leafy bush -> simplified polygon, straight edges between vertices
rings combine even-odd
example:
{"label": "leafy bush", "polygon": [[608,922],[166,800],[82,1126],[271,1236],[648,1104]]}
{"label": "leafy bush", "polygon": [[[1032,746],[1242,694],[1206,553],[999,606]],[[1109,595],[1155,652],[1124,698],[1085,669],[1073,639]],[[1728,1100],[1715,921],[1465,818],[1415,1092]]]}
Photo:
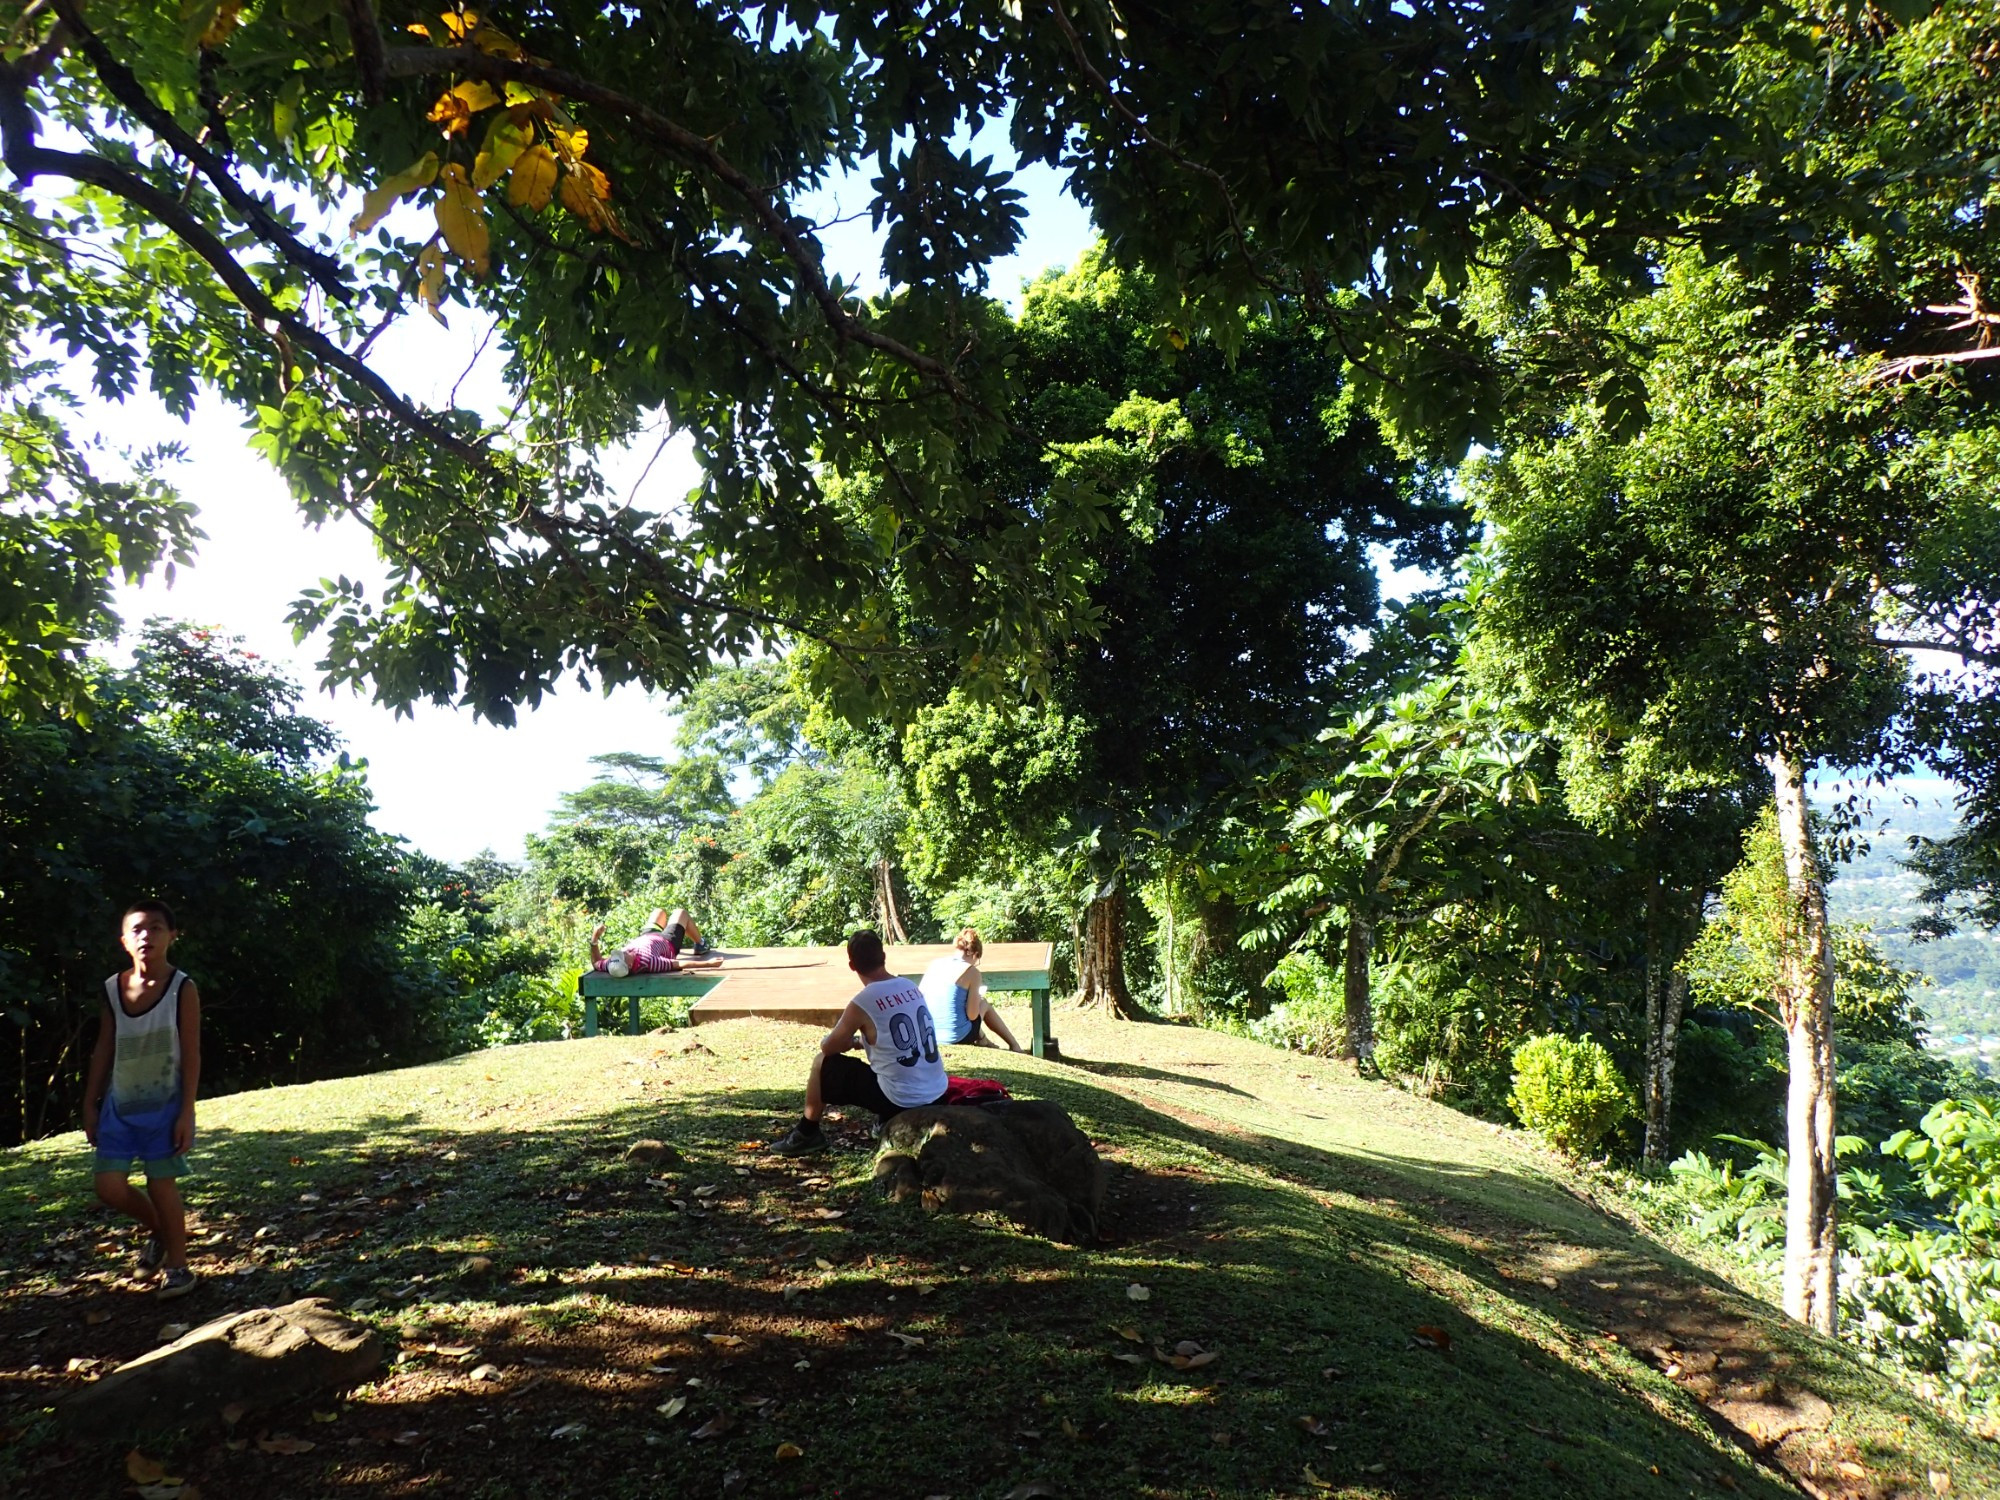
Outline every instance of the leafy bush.
{"label": "leafy bush", "polygon": [[1552,1034],[1531,1038],[1513,1051],[1513,1086],[1508,1102],[1522,1122],[1568,1155],[1587,1155],[1636,1109],[1636,1102],[1607,1049],[1587,1036],[1575,1038]]}
{"label": "leafy bush", "polygon": [[1841,1337],[1868,1361],[1899,1369],[1918,1391],[1989,1437],[2000,1424],[2000,1262],[1988,1255],[1970,1253],[1956,1236],[1917,1235],[1884,1238],[1840,1258]]}
{"label": "leafy bush", "polygon": [[1266,980],[1286,997],[1265,1015],[1247,1023],[1247,1033],[1269,1044],[1321,1056],[1337,1055],[1345,1038],[1345,1016],[1341,974],[1317,955],[1305,952],[1286,953]]}

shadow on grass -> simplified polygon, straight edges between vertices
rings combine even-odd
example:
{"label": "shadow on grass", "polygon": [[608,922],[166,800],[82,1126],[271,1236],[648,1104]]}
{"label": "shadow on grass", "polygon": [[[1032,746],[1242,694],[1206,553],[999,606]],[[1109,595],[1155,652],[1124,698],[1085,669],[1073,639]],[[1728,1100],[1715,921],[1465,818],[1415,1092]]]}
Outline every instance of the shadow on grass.
{"label": "shadow on grass", "polygon": [[[1256,1097],[1246,1091],[1226,1082],[1122,1062],[1064,1057],[1063,1061],[1069,1067],[1100,1076],[1141,1079],[1188,1085],[1248,1098]],[[1044,1081],[1038,1074],[1036,1083]]]}
{"label": "shadow on grass", "polygon": [[[1355,1187],[1386,1175],[1411,1193],[1450,1197],[1465,1175],[1234,1133],[1222,1137],[1073,1076],[1020,1074],[1016,1092],[1059,1101],[1146,1192],[1170,1193],[1186,1219],[1107,1246],[1070,1250],[983,1222],[929,1217],[873,1193],[865,1130],[830,1157],[793,1163],[738,1149],[792,1116],[796,1087],[679,1094],[519,1132],[471,1127],[443,1137],[404,1115],[296,1134],[208,1130],[192,1198],[214,1243],[197,1254],[210,1279],[180,1317],[196,1318],[312,1292],[363,1305],[405,1354],[395,1372],[321,1425],[303,1405],[255,1418],[244,1431],[291,1431],[319,1444],[309,1455],[230,1449],[221,1424],[155,1443],[209,1494],[333,1495],[395,1490],[485,1496],[705,1494],[994,1497],[1034,1480],[1064,1495],[1259,1496],[1313,1492],[1304,1469],[1364,1496],[1680,1496],[1725,1474],[1738,1494],[1792,1493],[1712,1440],[1685,1403],[1554,1300],[1528,1296],[1457,1242]],[[0,1368],[9,1427],[64,1386],[67,1358],[126,1359],[150,1346],[161,1315],[150,1303],[70,1274],[59,1300],[16,1277],[0,1290],[0,1362],[31,1354],[41,1369]],[[116,1448],[41,1438],[22,1447],[14,1493],[77,1497],[126,1489]],[[42,1160],[43,1196],[77,1234],[82,1268],[96,1228]],[[623,1162],[624,1145],[642,1135],[669,1141],[685,1159],[665,1174]],[[22,1265],[47,1217],[0,1228],[6,1264]],[[1185,1339],[1218,1356],[1203,1369],[1176,1372],[1165,1359]],[[1271,1172],[1347,1195],[1332,1203],[1271,1180]],[[1418,1346],[1418,1328],[1443,1329],[1449,1349]],[[802,1447],[806,1463],[778,1460],[781,1443]]]}

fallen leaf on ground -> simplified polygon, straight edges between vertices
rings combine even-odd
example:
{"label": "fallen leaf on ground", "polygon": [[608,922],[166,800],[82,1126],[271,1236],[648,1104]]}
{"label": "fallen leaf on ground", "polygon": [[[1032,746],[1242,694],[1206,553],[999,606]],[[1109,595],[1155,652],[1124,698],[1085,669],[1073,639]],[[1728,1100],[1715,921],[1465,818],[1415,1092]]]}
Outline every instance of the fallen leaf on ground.
{"label": "fallen leaf on ground", "polygon": [[137,1485],[135,1492],[142,1500],[200,1500],[199,1488],[178,1479],[170,1479],[155,1483]]}
{"label": "fallen leaf on ground", "polygon": [[1146,1356],[1137,1353],[1122,1351],[1113,1351],[1109,1357],[1117,1361],[1137,1366],[1143,1366],[1146,1362]]}
{"label": "fallen leaf on ground", "polygon": [[745,1341],[740,1337],[730,1334],[720,1334],[710,1333],[702,1335],[705,1340],[720,1347],[732,1348],[741,1346]]}
{"label": "fallen leaf on ground", "polygon": [[1416,1341],[1424,1346],[1436,1348],[1442,1351],[1448,1351],[1452,1345],[1451,1335],[1445,1330],[1434,1325],[1419,1325],[1415,1332]]}
{"label": "fallen leaf on ground", "polygon": [[1328,1430],[1323,1422],[1313,1415],[1304,1413],[1295,1419],[1297,1425],[1307,1434],[1314,1437],[1324,1437],[1328,1435]]}
{"label": "fallen leaf on ground", "polygon": [[161,1326],[157,1333],[158,1339],[164,1343],[170,1343],[186,1335],[192,1329],[190,1324],[178,1322],[170,1322]]}
{"label": "fallen leaf on ground", "polygon": [[271,1454],[292,1455],[302,1454],[312,1450],[317,1446],[313,1441],[295,1438],[284,1434],[275,1434],[257,1439],[257,1446],[260,1451]]}
{"label": "fallen leaf on ground", "polygon": [[796,1444],[789,1442],[784,1442],[779,1445],[775,1451],[774,1458],[779,1461],[789,1461],[803,1457],[803,1450]]}
{"label": "fallen leaf on ground", "polygon": [[1850,1460],[1843,1459],[1836,1462],[1836,1469],[1844,1477],[1854,1479],[1861,1479],[1866,1477],[1867,1471],[1863,1465]]}
{"label": "fallen leaf on ground", "polygon": [[97,1326],[109,1321],[112,1315],[108,1310],[93,1310],[85,1313],[84,1320],[87,1326]]}
{"label": "fallen leaf on ground", "polygon": [[834,1263],[824,1257],[815,1259],[815,1264],[820,1270],[830,1271],[834,1269]]}
{"label": "fallen leaf on ground", "polygon": [[1928,1479],[1931,1489],[1940,1496],[1950,1493],[1952,1483],[1950,1474],[1946,1471],[1930,1470],[1928,1474]]}
{"label": "fallen leaf on ground", "polygon": [[1233,1439],[1233,1435],[1228,1430],[1217,1430],[1210,1433],[1212,1444],[1225,1448],[1229,1447]]}
{"label": "fallen leaf on ground", "polygon": [[1002,1500],[1056,1500],[1058,1492],[1052,1485],[1037,1481],[1023,1484],[1006,1493]]}
{"label": "fallen leaf on ground", "polygon": [[1127,1286],[1125,1294],[1129,1300],[1136,1302],[1144,1302],[1150,1300],[1151,1294],[1150,1288],[1142,1284],[1134,1283]]}
{"label": "fallen leaf on ground", "polygon": [[1130,1325],[1118,1326],[1114,1325],[1113,1330],[1118,1336],[1130,1342],[1143,1344],[1144,1340],[1137,1325]]}
{"label": "fallen leaf on ground", "polygon": [[558,1427],[550,1433],[551,1439],[565,1439],[579,1437],[588,1431],[587,1424],[580,1422],[571,1422]]}
{"label": "fallen leaf on ground", "polygon": [[340,1415],[336,1412],[313,1411],[312,1416],[314,1421],[323,1424],[329,1424],[338,1421]]}
{"label": "fallen leaf on ground", "polygon": [[675,1396],[656,1408],[657,1413],[666,1419],[672,1419],[678,1416],[686,1407],[688,1403],[686,1396]]}
{"label": "fallen leaf on ground", "polygon": [[925,1341],[922,1337],[889,1330],[888,1336],[898,1341],[906,1348],[918,1348],[925,1347]]}
{"label": "fallen leaf on ground", "polygon": [[1175,1353],[1184,1357],[1189,1357],[1203,1352],[1202,1347],[1198,1342],[1191,1340],[1182,1340],[1177,1343],[1174,1350]]}
{"label": "fallen leaf on ground", "polygon": [[812,1210],[813,1216],[819,1219],[828,1221],[837,1220],[845,1216],[845,1211],[821,1207]]}
{"label": "fallen leaf on ground", "polygon": [[704,1440],[722,1435],[735,1426],[734,1419],[726,1414],[718,1414],[705,1423],[692,1434],[695,1440]]}
{"label": "fallen leaf on ground", "polygon": [[[135,1449],[128,1452],[125,1459],[126,1474],[133,1482],[143,1484],[159,1483],[166,1478],[166,1468],[164,1462],[152,1458]],[[180,1481],[173,1481],[177,1486]]]}
{"label": "fallen leaf on ground", "polygon": [[712,1184],[705,1184],[693,1188],[693,1194],[696,1198],[703,1199],[711,1198],[720,1192],[720,1186]]}
{"label": "fallen leaf on ground", "polygon": [[227,1425],[233,1426],[239,1422],[247,1412],[247,1403],[238,1401],[230,1403],[221,1408],[219,1414],[222,1421]]}
{"label": "fallen leaf on ground", "polygon": [[1317,1490],[1329,1490],[1333,1488],[1332,1482],[1318,1476],[1309,1464],[1304,1467],[1304,1477],[1308,1484]]}

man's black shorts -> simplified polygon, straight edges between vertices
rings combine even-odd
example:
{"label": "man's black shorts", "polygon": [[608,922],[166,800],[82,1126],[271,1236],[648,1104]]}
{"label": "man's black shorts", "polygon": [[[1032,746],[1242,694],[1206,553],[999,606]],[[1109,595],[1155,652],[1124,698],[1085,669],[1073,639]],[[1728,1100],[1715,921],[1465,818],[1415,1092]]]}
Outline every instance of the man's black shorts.
{"label": "man's black shorts", "polygon": [[[924,1106],[895,1104],[883,1091],[873,1068],[861,1059],[845,1054],[826,1056],[821,1072],[822,1097],[825,1104],[867,1108],[885,1121],[906,1109]],[[932,1103],[942,1102],[941,1096]]]}

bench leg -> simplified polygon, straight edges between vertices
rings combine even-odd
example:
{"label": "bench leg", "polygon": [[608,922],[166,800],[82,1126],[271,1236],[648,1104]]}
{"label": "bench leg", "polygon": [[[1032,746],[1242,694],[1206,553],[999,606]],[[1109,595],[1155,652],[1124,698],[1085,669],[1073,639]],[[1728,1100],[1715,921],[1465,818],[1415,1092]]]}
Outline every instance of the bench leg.
{"label": "bench leg", "polygon": [[640,1033],[641,1013],[641,997],[635,995],[630,997],[627,1030],[628,1035],[636,1036]]}
{"label": "bench leg", "polygon": [[597,1001],[595,996],[584,996],[584,1016],[583,1035],[587,1037],[595,1037],[598,1033]]}
{"label": "bench leg", "polygon": [[1040,1058],[1059,1057],[1059,1052],[1055,1039],[1050,1035],[1049,991],[1045,989],[1030,991],[1032,1027],[1031,1054]]}

